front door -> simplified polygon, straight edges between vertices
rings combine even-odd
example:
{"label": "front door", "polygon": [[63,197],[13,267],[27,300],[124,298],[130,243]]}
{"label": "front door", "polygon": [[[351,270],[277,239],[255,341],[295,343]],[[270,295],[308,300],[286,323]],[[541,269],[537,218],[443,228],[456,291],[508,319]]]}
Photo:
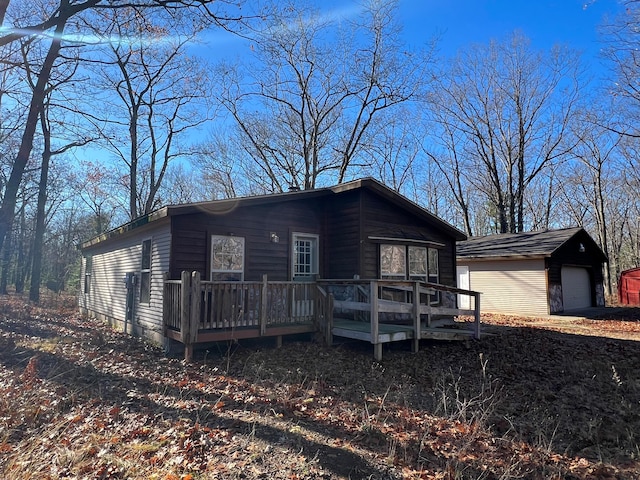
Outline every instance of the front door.
{"label": "front door", "polygon": [[[301,233],[294,233],[292,237],[292,280],[295,282],[313,282],[317,278],[319,271],[319,240],[318,235]],[[311,285],[302,285],[294,287],[292,298],[292,317],[308,317],[313,315],[313,297],[310,291]]]}

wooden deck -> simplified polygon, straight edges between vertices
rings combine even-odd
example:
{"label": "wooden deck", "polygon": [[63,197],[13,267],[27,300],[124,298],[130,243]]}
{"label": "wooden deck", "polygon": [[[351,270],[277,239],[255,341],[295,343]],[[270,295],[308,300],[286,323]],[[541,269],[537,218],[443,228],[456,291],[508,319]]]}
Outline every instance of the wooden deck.
{"label": "wooden deck", "polygon": [[[331,344],[334,336],[360,340],[373,344],[375,359],[382,360],[382,344],[391,342],[411,340],[414,352],[418,350],[420,339],[455,340],[480,338],[480,306],[478,293],[446,286],[415,281],[367,280],[325,280],[314,282],[269,282],[265,276],[262,282],[202,282],[197,273],[183,272],[181,280],[165,280],[163,313],[166,337],[185,344],[185,359],[191,360],[194,345],[199,343],[262,337],[276,337],[279,344],[283,335],[319,332],[327,344]],[[462,310],[455,307],[457,295],[468,295],[472,300],[473,310]],[[456,328],[443,328],[442,323],[460,316],[472,316],[473,322],[456,322]]]}

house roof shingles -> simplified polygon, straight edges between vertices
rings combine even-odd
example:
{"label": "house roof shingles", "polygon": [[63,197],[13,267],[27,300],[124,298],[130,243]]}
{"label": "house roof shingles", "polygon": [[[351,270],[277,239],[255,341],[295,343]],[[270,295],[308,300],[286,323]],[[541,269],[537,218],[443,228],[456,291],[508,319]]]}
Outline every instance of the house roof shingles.
{"label": "house roof shingles", "polygon": [[156,222],[171,216],[200,212],[221,213],[229,212],[240,206],[244,206],[318,198],[364,188],[377,193],[399,207],[411,212],[415,215],[434,224],[459,241],[467,238],[463,232],[387,186],[372,178],[364,178],[330,187],[262,195],[218,200],[178,205],[169,205],[91,239],[81,244],[80,248],[85,249],[132,231],[151,223]]}
{"label": "house roof shingles", "polygon": [[501,234],[478,237],[473,237],[465,241],[457,242],[457,255],[458,259],[525,257],[537,258],[549,256],[571,238],[584,229],[580,227],[562,229],[538,231],[512,234]]}

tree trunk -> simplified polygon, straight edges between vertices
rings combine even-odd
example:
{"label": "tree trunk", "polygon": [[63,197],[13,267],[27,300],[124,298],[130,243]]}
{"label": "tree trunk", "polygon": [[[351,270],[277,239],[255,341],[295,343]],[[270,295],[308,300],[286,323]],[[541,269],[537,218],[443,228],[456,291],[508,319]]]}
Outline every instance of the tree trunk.
{"label": "tree trunk", "polygon": [[29,299],[33,302],[38,303],[40,298],[40,288],[42,276],[42,260],[43,244],[45,229],[45,210],[47,199],[47,194],[48,174],[51,155],[51,151],[50,132],[47,123],[45,108],[41,108],[40,120],[43,133],[44,145],[39,185],[36,218],[36,224],[34,236],[34,242],[32,251],[33,257],[29,295]]}
{"label": "tree trunk", "polygon": [[0,25],[3,25],[5,16],[7,11],[10,0],[8,0],[0,2]]}
{"label": "tree trunk", "polygon": [[57,26],[48,52],[39,74],[38,79],[34,87],[20,147],[11,171],[0,207],[0,250],[11,226],[15,212],[18,191],[22,181],[23,175],[33,147],[33,142],[41,109],[44,101],[47,85],[54,63],[58,56],[61,47],[62,35],[68,18],[62,15]]}
{"label": "tree trunk", "polygon": [[0,294],[4,295],[8,294],[8,281],[11,262],[11,258],[13,253],[13,237],[10,229],[6,237],[6,242],[5,240],[2,261],[2,273],[0,277]]}
{"label": "tree trunk", "polygon": [[17,293],[23,293],[27,268],[27,260],[25,260],[25,244],[27,235],[26,234],[26,220],[24,204],[20,211],[20,234],[17,238],[17,250],[16,273],[15,288]]}

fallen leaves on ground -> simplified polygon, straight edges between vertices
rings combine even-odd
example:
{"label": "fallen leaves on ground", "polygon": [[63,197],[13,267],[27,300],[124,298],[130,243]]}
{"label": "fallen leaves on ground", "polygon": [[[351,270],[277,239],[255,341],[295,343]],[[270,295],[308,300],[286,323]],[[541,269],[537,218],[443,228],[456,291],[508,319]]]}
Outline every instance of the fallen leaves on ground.
{"label": "fallen leaves on ground", "polygon": [[198,352],[192,365],[163,355],[160,349],[111,329],[100,321],[84,319],[68,308],[38,308],[12,296],[0,298],[0,477],[28,479],[269,479],[474,479],[478,478],[579,479],[640,479],[640,402],[639,341],[609,337],[607,331],[640,333],[636,319],[607,319],[579,325],[590,330],[587,336],[521,317],[484,316],[492,335],[473,343],[423,342],[417,355],[404,343],[385,346],[383,363],[374,361],[371,346],[361,342],[343,343],[330,348],[308,341],[287,340],[279,350],[269,341],[215,344]]}

